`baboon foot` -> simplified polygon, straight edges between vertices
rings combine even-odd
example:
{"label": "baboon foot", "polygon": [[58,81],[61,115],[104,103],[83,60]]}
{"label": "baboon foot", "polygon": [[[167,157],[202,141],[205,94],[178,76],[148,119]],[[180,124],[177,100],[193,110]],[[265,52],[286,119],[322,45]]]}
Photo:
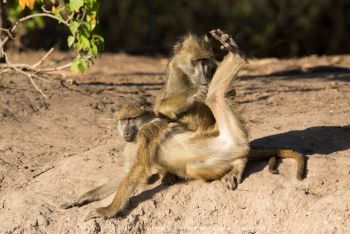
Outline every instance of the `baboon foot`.
{"label": "baboon foot", "polygon": [[212,37],[218,41],[221,45],[220,47],[221,49],[235,52],[238,51],[239,48],[237,44],[232,37],[228,34],[224,32],[220,29],[214,29],[216,30],[212,30],[209,32]]}
{"label": "baboon foot", "polygon": [[240,183],[235,175],[229,174],[228,174],[223,177],[222,178],[221,180],[225,187],[229,189],[229,190],[233,190],[237,189],[239,183]]}
{"label": "baboon foot", "polygon": [[180,178],[176,175],[171,173],[166,173],[162,178],[161,183],[168,186],[175,184],[179,179]]}

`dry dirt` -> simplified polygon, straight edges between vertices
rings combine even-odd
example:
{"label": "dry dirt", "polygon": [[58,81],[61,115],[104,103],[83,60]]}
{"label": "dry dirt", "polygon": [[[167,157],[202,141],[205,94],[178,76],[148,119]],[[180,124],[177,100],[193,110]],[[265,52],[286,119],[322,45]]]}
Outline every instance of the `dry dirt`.
{"label": "dry dirt", "polygon": [[[163,58],[137,57],[120,54],[104,54],[89,73],[75,79],[75,83],[54,80],[37,82],[50,99],[45,100],[22,75],[0,73],[0,233],[349,233],[350,227],[350,69],[350,56],[317,57],[313,56],[300,59],[281,60],[273,59],[254,60],[241,73],[241,79],[237,84],[237,99],[249,130],[252,144],[257,147],[284,147],[300,151],[308,156],[308,171],[306,179],[300,182],[295,179],[296,166],[294,160],[284,160],[279,167],[280,175],[270,175],[264,162],[249,165],[243,182],[236,191],[228,191],[220,181],[209,183],[197,181],[180,183],[167,187],[156,182],[132,197],[125,216],[108,220],[99,219],[83,222],[84,217],[95,207],[108,204],[112,198],[81,207],[65,210],[58,208],[61,203],[111,179],[122,175],[122,154],[123,142],[116,132],[115,122],[111,121],[112,114],[123,103],[143,96],[152,101],[162,85],[162,76],[167,61]],[[40,57],[40,53],[27,53],[11,56],[16,61],[30,61]],[[61,54],[61,60],[68,59],[66,54]]]}

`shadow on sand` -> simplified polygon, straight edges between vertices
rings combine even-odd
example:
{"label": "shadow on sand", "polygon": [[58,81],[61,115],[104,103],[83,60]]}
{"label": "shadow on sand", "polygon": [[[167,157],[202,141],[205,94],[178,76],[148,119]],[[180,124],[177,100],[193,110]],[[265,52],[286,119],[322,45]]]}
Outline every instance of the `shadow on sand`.
{"label": "shadow on sand", "polygon": [[251,142],[251,148],[277,148],[285,148],[292,149],[301,153],[310,155],[315,154],[328,154],[339,151],[345,150],[350,148],[350,125],[348,126],[320,126],[307,128],[303,130],[290,131],[288,132],[277,134],[256,139]]}
{"label": "shadow on sand", "polygon": [[[307,128],[303,130],[297,130],[268,136],[253,140],[250,144],[252,149],[291,149],[306,155],[320,154],[325,155],[340,151],[346,150],[350,148],[350,125],[348,126],[320,126]],[[267,163],[267,161],[249,164],[245,173],[245,178],[252,174],[263,170]]]}

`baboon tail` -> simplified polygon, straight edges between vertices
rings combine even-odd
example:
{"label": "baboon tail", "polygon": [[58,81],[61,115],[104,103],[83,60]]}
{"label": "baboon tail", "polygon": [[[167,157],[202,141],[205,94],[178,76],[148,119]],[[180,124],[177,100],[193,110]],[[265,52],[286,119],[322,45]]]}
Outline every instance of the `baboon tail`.
{"label": "baboon tail", "polygon": [[287,149],[280,149],[276,150],[272,149],[251,149],[250,153],[249,154],[249,158],[254,160],[261,159],[270,159],[269,166],[269,170],[271,171],[275,167],[276,161],[274,158],[292,158],[296,160],[297,164],[297,177],[298,181],[303,179],[305,174],[306,160],[305,156],[295,151]]}

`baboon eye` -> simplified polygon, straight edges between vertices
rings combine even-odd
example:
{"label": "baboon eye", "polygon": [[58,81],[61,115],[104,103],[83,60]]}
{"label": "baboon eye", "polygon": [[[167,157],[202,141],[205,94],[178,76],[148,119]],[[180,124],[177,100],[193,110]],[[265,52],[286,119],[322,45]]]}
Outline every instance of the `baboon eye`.
{"label": "baboon eye", "polygon": [[194,66],[197,64],[198,60],[191,60],[191,64]]}

